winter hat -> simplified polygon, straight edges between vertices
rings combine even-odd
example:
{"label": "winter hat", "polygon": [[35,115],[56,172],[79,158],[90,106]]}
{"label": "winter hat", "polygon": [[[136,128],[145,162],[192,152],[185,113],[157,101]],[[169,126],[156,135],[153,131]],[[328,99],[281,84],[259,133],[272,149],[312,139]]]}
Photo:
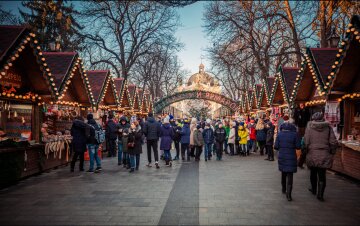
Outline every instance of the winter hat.
{"label": "winter hat", "polygon": [[184,120],[184,123],[189,123],[189,121],[186,117]]}
{"label": "winter hat", "polygon": [[201,127],[201,125],[197,125],[197,127],[195,128],[200,129]]}
{"label": "winter hat", "polygon": [[169,117],[170,120],[173,120],[174,118],[174,116],[170,114]]}
{"label": "winter hat", "polygon": [[288,121],[289,120],[289,116],[288,115],[284,115],[283,118],[284,121]]}
{"label": "winter hat", "polygon": [[244,122],[240,122],[240,126],[244,126]]}
{"label": "winter hat", "polygon": [[206,123],[210,124],[211,122],[211,120],[210,119],[206,119]]}
{"label": "winter hat", "polygon": [[312,120],[315,121],[323,121],[324,117],[322,112],[317,112],[312,115]]}
{"label": "winter hat", "polygon": [[210,127],[210,123],[208,123],[204,124],[208,127]]}
{"label": "winter hat", "polygon": [[163,122],[164,124],[169,123],[169,117],[165,117],[163,120]]}
{"label": "winter hat", "polygon": [[87,116],[87,120],[89,120],[93,119],[93,114],[89,113]]}
{"label": "winter hat", "polygon": [[256,122],[252,119],[249,121],[252,123]]}

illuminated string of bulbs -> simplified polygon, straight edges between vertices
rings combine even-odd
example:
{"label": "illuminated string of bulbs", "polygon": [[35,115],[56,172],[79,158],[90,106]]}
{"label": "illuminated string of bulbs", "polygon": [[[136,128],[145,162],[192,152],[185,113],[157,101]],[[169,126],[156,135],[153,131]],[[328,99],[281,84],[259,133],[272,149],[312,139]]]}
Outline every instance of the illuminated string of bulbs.
{"label": "illuminated string of bulbs", "polygon": [[13,62],[17,60],[20,56],[21,52],[26,48],[25,45],[29,44],[33,49],[34,55],[36,56],[38,63],[42,65],[41,66],[40,68],[43,72],[43,77],[47,82],[50,85],[49,88],[52,96],[54,96],[57,98],[59,94],[56,87],[55,88],[54,78],[49,69],[42,52],[37,40],[35,39],[36,35],[33,33],[29,33],[29,35],[24,38],[15,49],[16,49],[9,57],[8,59],[1,70],[0,75],[0,79],[4,76],[6,75],[6,71],[8,70],[13,66]]}
{"label": "illuminated string of bulbs", "polygon": [[342,97],[338,99],[338,102],[340,102],[348,98],[352,98],[350,99],[356,98],[360,98],[360,93],[350,93],[352,94],[347,94],[342,96]]}

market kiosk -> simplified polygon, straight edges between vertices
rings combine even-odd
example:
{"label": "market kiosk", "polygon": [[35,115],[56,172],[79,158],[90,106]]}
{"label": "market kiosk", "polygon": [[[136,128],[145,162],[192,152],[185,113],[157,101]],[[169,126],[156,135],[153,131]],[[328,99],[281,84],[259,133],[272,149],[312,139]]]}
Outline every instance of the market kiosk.
{"label": "market kiosk", "polygon": [[48,68],[35,35],[23,26],[0,26],[0,125],[1,129],[0,134],[0,188],[16,182],[21,178],[26,177],[41,172],[45,161],[43,153],[45,149],[44,144],[41,143],[40,126],[41,121],[40,116],[42,105],[49,102],[58,96],[54,82],[54,78]]}
{"label": "market kiosk", "polygon": [[120,108],[123,112],[123,115],[127,116],[129,118],[131,117],[132,101],[128,87],[128,82],[129,81],[125,80],[122,82],[122,86],[120,96]]}
{"label": "market kiosk", "polygon": [[88,84],[88,77],[84,69],[83,63],[76,52],[44,52],[43,55],[49,68],[55,79],[54,83],[59,96],[56,101],[52,101],[42,106],[42,127],[41,131],[42,137],[42,142],[45,143],[45,148],[46,162],[44,169],[49,169],[66,164],[70,161],[70,146],[72,139],[70,133],[73,120],[78,116],[86,117],[87,112],[91,109],[93,96],[92,92]]}
{"label": "market kiosk", "polygon": [[273,88],[270,95],[272,109],[273,115],[274,113],[275,118],[278,118],[285,113],[285,109],[289,108],[288,107],[287,98],[285,93],[283,91],[282,93],[282,88],[280,80],[282,79],[280,73],[277,73],[275,77]]}
{"label": "market kiosk", "polygon": [[335,133],[341,143],[341,147],[336,154],[332,169],[336,171],[360,180],[360,66],[359,62],[360,52],[360,17],[355,15],[352,19],[347,31],[346,39],[342,41],[341,46],[336,55],[336,58],[333,63],[331,71],[324,84],[329,84],[329,88],[325,91],[328,96],[325,112],[325,117],[333,124]]}

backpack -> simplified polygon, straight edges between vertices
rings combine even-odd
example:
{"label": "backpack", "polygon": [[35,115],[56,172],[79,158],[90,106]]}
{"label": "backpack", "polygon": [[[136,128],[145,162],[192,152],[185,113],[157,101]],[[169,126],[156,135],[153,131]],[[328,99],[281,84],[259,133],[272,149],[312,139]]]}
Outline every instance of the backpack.
{"label": "backpack", "polygon": [[92,126],[94,128],[95,132],[95,138],[98,144],[100,144],[104,142],[105,140],[105,131],[101,128],[102,127],[98,124],[97,123],[98,129],[96,129],[91,125],[89,126]]}

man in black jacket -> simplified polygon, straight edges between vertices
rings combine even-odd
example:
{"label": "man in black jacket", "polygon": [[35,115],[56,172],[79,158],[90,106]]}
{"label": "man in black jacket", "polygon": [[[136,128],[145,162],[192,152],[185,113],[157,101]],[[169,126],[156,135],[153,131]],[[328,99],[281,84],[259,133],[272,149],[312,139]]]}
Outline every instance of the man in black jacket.
{"label": "man in black jacket", "polygon": [[125,130],[130,128],[130,124],[128,122],[126,117],[124,116],[122,116],[118,125],[118,165],[121,165],[123,162],[125,166],[126,165],[129,163],[127,153],[122,154],[124,149],[123,145],[127,145],[127,143],[125,139],[128,139],[124,137],[123,136],[123,132],[124,134]]}
{"label": "man in black jacket", "polygon": [[71,135],[73,138],[72,142],[73,156],[71,163],[71,172],[75,172],[74,171],[75,164],[78,158],[80,159],[80,163],[79,168],[80,171],[84,171],[84,153],[86,152],[86,148],[87,140],[90,134],[90,126],[89,126],[85,123],[83,118],[79,115],[73,122],[71,129]]}
{"label": "man in black jacket", "polygon": [[223,125],[221,121],[219,124],[219,127],[215,130],[214,135],[216,143],[217,159],[218,160],[222,160],[222,157],[224,145],[223,145],[225,141],[226,137],[226,132],[223,126]]}
{"label": "man in black jacket", "polygon": [[171,125],[174,131],[174,139],[173,137],[174,144],[176,151],[176,155],[174,159],[172,160],[179,160],[180,149],[180,145],[181,135],[180,133],[182,128],[180,127],[174,119],[171,119]]}
{"label": "man in black jacket", "polygon": [[113,120],[113,116],[114,117],[112,113],[110,113],[108,117],[108,121],[106,125],[106,130],[105,134],[107,143],[108,157],[116,157],[116,142],[118,130],[117,125]]}
{"label": "man in black jacket", "polygon": [[148,162],[147,166],[152,168],[151,161],[152,163],[151,154],[151,148],[153,149],[155,161],[156,168],[159,169],[159,162],[158,164],[159,159],[157,147],[160,134],[160,124],[154,119],[153,114],[153,113],[149,112],[147,122],[145,123],[143,131],[146,137],[147,141],[147,146]]}

